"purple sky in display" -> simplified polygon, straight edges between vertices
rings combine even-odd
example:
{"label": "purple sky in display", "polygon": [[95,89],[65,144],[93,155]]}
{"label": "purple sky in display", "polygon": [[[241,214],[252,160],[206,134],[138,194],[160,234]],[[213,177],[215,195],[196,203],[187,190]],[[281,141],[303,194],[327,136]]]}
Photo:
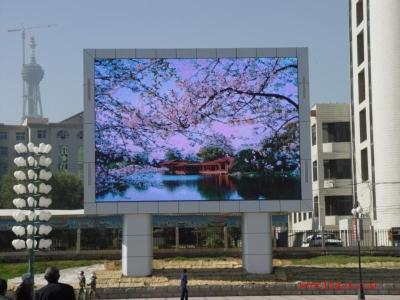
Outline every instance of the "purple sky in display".
{"label": "purple sky in display", "polygon": [[[209,125],[201,123],[195,128],[202,132],[209,134],[222,134],[232,145],[235,153],[246,148],[259,149],[261,141],[267,136],[270,131],[265,125],[260,122],[251,124],[242,124],[222,123],[226,120],[221,120],[217,121],[212,121]],[[189,154],[196,155],[203,146],[208,144],[203,144],[195,143],[187,137],[180,133],[177,133],[166,138],[157,137],[156,140],[161,147],[149,153],[149,159],[164,159],[166,148],[173,148],[181,151],[184,156]],[[177,72],[177,76],[184,80],[195,82],[202,79],[206,73],[193,74],[197,70],[193,65],[194,61],[202,67],[210,64],[210,59],[167,59]],[[115,86],[111,92],[112,96],[121,103],[128,104],[143,112],[148,112],[148,108],[142,103],[144,102],[139,93],[134,93],[128,88]],[[297,86],[289,82],[282,82],[282,86],[277,87],[272,84],[268,86],[267,91],[282,94],[288,96],[298,104],[298,95]],[[167,95],[168,90],[174,90],[178,95],[182,95],[181,88],[176,86],[175,82],[163,83],[159,90],[160,94]],[[130,141],[131,146],[129,147],[132,152],[143,152],[143,150],[135,145],[134,141]],[[286,60],[291,63],[297,64],[297,58],[287,58]],[[143,81],[147,83],[151,82],[152,78],[144,78]],[[260,63],[256,67],[264,68]],[[260,135],[260,128],[265,131]],[[242,69],[245,65],[238,63]],[[274,84],[274,78],[270,81]],[[293,75],[292,79],[297,82]],[[249,87],[253,84],[249,82]],[[112,70],[109,75],[112,76]]]}

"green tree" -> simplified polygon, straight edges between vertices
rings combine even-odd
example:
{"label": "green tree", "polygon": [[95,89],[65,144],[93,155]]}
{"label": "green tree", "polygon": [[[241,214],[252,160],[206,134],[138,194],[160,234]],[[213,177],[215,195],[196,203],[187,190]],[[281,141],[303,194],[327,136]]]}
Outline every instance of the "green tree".
{"label": "green tree", "polygon": [[179,150],[175,149],[168,149],[165,154],[165,159],[169,161],[178,160],[182,160],[182,154]]}
{"label": "green tree", "polygon": [[251,149],[244,149],[239,152],[235,157],[235,161],[234,165],[232,169],[232,172],[263,172],[264,165],[262,159],[262,157],[258,151]]}
{"label": "green tree", "polygon": [[12,202],[13,199],[16,198],[16,194],[13,189],[13,186],[18,183],[13,174],[16,169],[14,168],[10,168],[7,173],[6,173],[1,177],[0,184],[0,209],[9,209],[14,208]]}
{"label": "green tree", "polygon": [[81,179],[76,175],[72,173],[68,172],[58,172],[53,174],[53,176],[50,180],[49,184],[51,184],[53,188],[51,195],[53,202],[51,206],[52,209],[78,209],[83,208],[83,183]]}
{"label": "green tree", "polygon": [[211,146],[208,146],[201,148],[197,155],[203,160],[201,161],[207,161],[214,160],[220,158],[225,157],[227,154],[224,149],[223,149],[219,147]]}

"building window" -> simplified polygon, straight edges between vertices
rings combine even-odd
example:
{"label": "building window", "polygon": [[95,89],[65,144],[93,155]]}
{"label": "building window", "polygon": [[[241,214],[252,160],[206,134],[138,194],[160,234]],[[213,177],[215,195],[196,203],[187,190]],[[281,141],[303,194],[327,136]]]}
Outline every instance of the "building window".
{"label": "building window", "polygon": [[305,211],[303,214],[303,220],[307,220],[307,214]]}
{"label": "building window", "polygon": [[60,130],[59,132],[58,130],[57,137],[58,138],[59,138],[63,140],[69,138],[69,132],[65,130]]}
{"label": "building window", "polygon": [[362,181],[367,181],[369,176],[368,167],[368,152],[366,147],[365,149],[361,150],[361,173]]}
{"label": "building window", "polygon": [[16,132],[16,140],[19,141],[24,141],[25,139],[25,132]]}
{"label": "building window", "polygon": [[312,125],[312,145],[316,145],[316,125],[314,125],[316,124]]}
{"label": "building window", "polygon": [[297,213],[295,213],[293,214],[294,222],[295,223],[297,223]]}
{"label": "building window", "polygon": [[6,147],[2,146],[1,148],[0,146],[0,155],[1,157],[6,156],[8,156],[8,147]]}
{"label": "building window", "polygon": [[324,178],[327,179],[351,179],[351,160],[349,159],[337,159],[335,160],[324,160]]}
{"label": "building window", "polygon": [[298,221],[301,222],[302,220],[302,214],[301,213],[297,213],[298,215]]}
{"label": "building window", "polygon": [[0,140],[7,140],[7,135],[8,137],[7,133],[8,132],[0,132]]}
{"label": "building window", "polygon": [[337,215],[342,216],[351,215],[351,210],[353,207],[353,201],[352,196],[325,196],[325,212],[326,216],[332,216]]}
{"label": "building window", "polygon": [[313,204],[314,217],[317,218],[319,217],[319,207],[318,196],[315,196],[313,199],[314,203]]}
{"label": "building window", "polygon": [[363,20],[363,0],[359,0],[356,5],[356,15],[357,27]]}
{"label": "building window", "polygon": [[47,137],[47,131],[45,130],[38,130],[37,133],[37,138],[40,139],[46,139]]}
{"label": "building window", "polygon": [[367,131],[366,114],[366,109],[364,109],[360,111],[359,115],[360,137],[360,142],[362,142],[366,140],[367,138]]}
{"label": "building window", "polygon": [[308,218],[311,219],[312,217],[312,212],[308,212]]}
{"label": "building window", "polygon": [[350,142],[350,123],[348,122],[338,122],[334,123],[324,123],[323,126],[323,143],[342,142]]}
{"label": "building window", "polygon": [[365,72],[363,69],[358,75],[358,87],[359,103],[361,103],[365,100],[366,96],[365,85]]}
{"label": "building window", "polygon": [[363,32],[360,32],[357,37],[357,60],[359,66],[364,60],[364,36]]}
{"label": "building window", "polygon": [[313,161],[313,181],[317,181],[318,178],[317,173],[317,161]]}

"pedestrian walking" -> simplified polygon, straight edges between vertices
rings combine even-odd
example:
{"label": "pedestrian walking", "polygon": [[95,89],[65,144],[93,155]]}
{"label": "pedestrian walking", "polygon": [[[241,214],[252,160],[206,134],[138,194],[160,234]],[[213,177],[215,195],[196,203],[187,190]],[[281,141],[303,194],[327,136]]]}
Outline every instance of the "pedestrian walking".
{"label": "pedestrian walking", "polygon": [[180,282],[181,296],[181,300],[188,300],[188,291],[187,286],[188,282],[187,275],[187,271],[188,270],[184,269],[183,270],[180,277]]}
{"label": "pedestrian walking", "polygon": [[78,300],[86,300],[86,279],[84,273],[84,271],[81,271],[78,277],[79,281],[79,287]]}
{"label": "pedestrian walking", "polygon": [[74,290],[70,285],[58,282],[60,277],[59,270],[55,267],[48,267],[45,272],[45,279],[47,280],[48,284],[39,290],[36,295],[36,300],[76,300]]}
{"label": "pedestrian walking", "polygon": [[90,283],[89,281],[88,285],[90,288],[89,295],[89,299],[96,299],[97,294],[96,290],[97,282],[97,278],[95,273],[93,272],[90,277]]}
{"label": "pedestrian walking", "polygon": [[7,281],[3,279],[0,278],[0,300],[10,300],[12,299],[6,296],[7,290]]}
{"label": "pedestrian walking", "polygon": [[22,275],[22,280],[21,284],[17,287],[15,294],[15,300],[33,300],[33,296],[32,291],[33,293],[33,287],[34,283],[32,275],[30,273],[26,273]]}

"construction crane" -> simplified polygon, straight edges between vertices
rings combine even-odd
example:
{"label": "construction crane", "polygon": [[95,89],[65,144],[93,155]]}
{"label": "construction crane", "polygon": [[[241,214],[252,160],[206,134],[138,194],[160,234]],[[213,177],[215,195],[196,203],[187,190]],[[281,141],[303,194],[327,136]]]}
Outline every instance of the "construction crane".
{"label": "construction crane", "polygon": [[29,30],[37,29],[42,28],[50,28],[56,26],[56,24],[43,25],[39,25],[35,26],[25,27],[22,23],[21,27],[12,29],[9,29],[8,32],[21,32],[22,42],[22,61],[24,66],[25,64],[25,40],[26,36],[25,32]]}

